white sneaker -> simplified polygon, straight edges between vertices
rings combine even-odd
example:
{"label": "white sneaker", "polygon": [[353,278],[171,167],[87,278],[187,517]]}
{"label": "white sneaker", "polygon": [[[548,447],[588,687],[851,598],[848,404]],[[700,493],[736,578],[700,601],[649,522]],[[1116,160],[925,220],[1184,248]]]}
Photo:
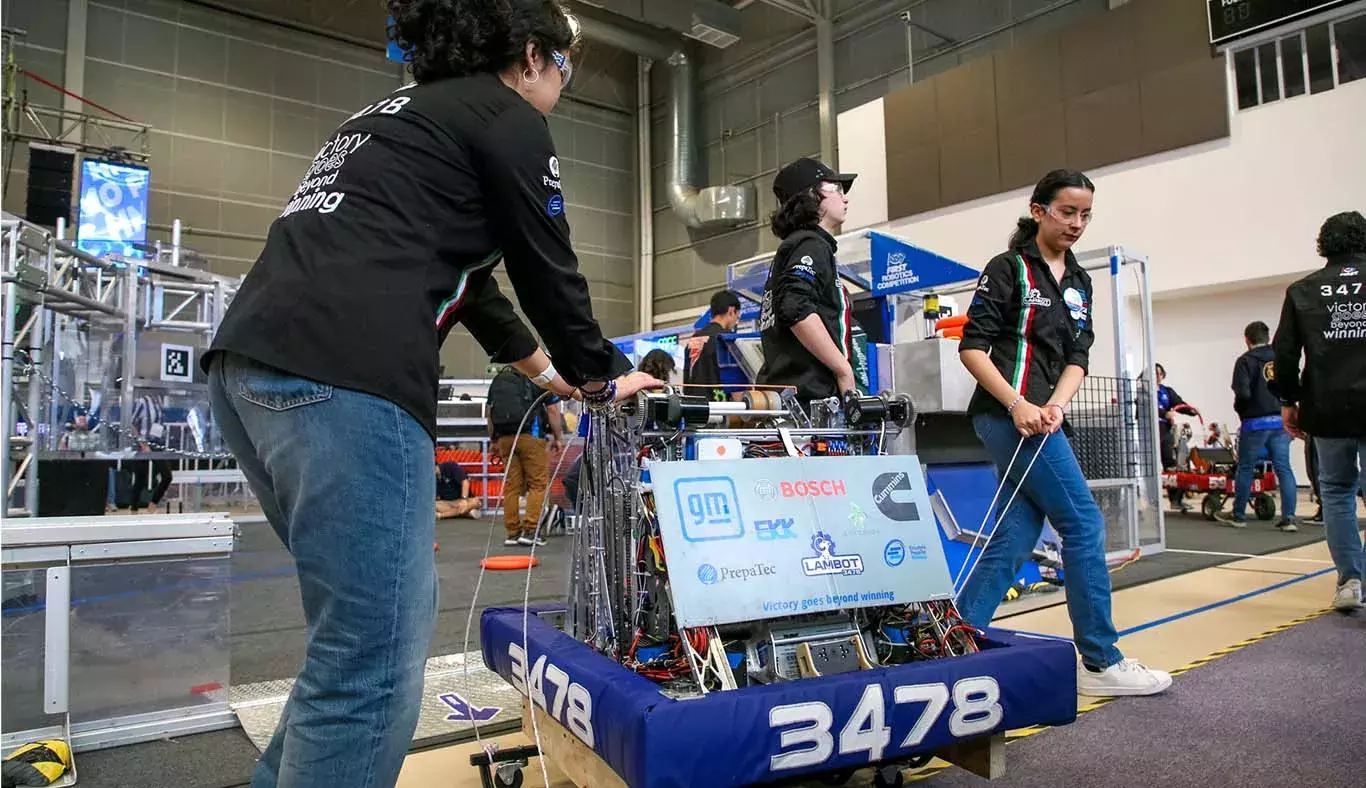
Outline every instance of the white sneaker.
{"label": "white sneaker", "polygon": [[522,546],[545,546],[548,542],[544,539],[525,532],[524,531],[516,543]]}
{"label": "white sneaker", "polygon": [[1338,611],[1349,612],[1362,608],[1362,585],[1359,579],[1351,579],[1339,586],[1333,601],[1333,608]]}
{"label": "white sneaker", "polygon": [[469,517],[472,519],[482,519],[482,509],[476,508],[469,513]]}
{"label": "white sneaker", "polygon": [[507,538],[504,542],[504,546],[519,546],[520,542],[519,537],[516,536]]}
{"label": "white sneaker", "polygon": [[1078,690],[1080,694],[1094,697],[1141,696],[1157,694],[1167,689],[1172,683],[1172,676],[1167,672],[1148,668],[1134,659],[1125,659],[1101,672],[1093,672],[1082,665],[1078,664]]}

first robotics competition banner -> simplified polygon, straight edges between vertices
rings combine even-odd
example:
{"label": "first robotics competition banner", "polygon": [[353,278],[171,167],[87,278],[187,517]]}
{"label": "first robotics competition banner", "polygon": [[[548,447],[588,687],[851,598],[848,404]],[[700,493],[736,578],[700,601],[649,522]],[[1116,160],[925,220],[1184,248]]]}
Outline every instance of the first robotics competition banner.
{"label": "first robotics competition banner", "polygon": [[800,776],[897,761],[987,735],[1030,726],[1068,724],[1076,718],[1076,655],[1070,642],[989,630],[983,651],[965,656],[717,692],[686,700],[668,698],[653,684],[520,608],[490,608],[481,617],[481,645],[484,662],[606,762],[631,788],[723,788],[768,783]]}
{"label": "first robotics competition banner", "polygon": [[866,607],[953,598],[953,588],[916,456],[884,456],[796,457],[651,463],[649,471],[668,565],[675,614],[680,626],[695,627]]}

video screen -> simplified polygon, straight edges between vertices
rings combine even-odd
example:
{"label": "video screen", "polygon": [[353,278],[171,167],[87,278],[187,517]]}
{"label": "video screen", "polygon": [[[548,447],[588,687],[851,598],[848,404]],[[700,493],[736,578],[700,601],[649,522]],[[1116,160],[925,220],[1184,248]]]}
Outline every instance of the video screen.
{"label": "video screen", "polygon": [[116,254],[134,258],[144,258],[144,252],[138,246],[146,243],[150,171],[144,166],[89,159],[82,160],[78,223],[76,244],[79,249],[96,256]]}

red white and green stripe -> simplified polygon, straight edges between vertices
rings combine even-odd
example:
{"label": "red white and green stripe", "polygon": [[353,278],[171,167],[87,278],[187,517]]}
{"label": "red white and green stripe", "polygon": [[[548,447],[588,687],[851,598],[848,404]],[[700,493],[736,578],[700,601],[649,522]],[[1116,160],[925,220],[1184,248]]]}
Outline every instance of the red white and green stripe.
{"label": "red white and green stripe", "polygon": [[1012,385],[1017,392],[1024,395],[1027,384],[1028,372],[1032,356],[1032,350],[1028,338],[1033,319],[1034,309],[1029,297],[1033,287],[1033,278],[1028,266],[1021,255],[1017,255],[1021,301],[1021,307],[1017,327],[1017,350]]}
{"label": "red white and green stripe", "polygon": [[436,314],[436,324],[439,330],[460,306],[466,293],[471,275],[477,272],[496,265],[502,260],[502,250],[496,250],[481,262],[462,271],[459,278],[454,292],[439,305]]}

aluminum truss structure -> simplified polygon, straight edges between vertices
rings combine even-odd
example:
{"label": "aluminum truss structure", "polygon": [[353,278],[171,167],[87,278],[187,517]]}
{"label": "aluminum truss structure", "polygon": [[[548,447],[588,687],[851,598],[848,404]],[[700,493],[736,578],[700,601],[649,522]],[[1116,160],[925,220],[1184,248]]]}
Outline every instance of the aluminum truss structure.
{"label": "aluminum truss structure", "polygon": [[[65,404],[79,404],[80,393],[70,394],[59,389],[57,363],[63,353],[61,327],[72,322],[117,336],[118,375],[108,382],[115,388],[119,410],[118,423],[105,422],[114,436],[113,444],[100,449],[131,453],[134,441],[131,424],[136,387],[164,387],[162,381],[137,378],[137,339],[143,330],[176,331],[197,335],[207,345],[236,290],[236,281],[179,265],[192,254],[180,248],[177,219],[171,248],[157,248],[155,262],[89,255],[63,238],[65,228],[60,223],[56,233],[5,213],[0,238],[3,267],[0,281],[3,353],[0,357],[0,427],[7,440],[5,461],[0,464],[0,482],[7,514],[36,516],[39,485],[36,466],[43,453],[57,453],[61,407]],[[24,492],[23,507],[11,510],[10,505],[22,480]],[[28,430],[19,435],[20,414]]]}

